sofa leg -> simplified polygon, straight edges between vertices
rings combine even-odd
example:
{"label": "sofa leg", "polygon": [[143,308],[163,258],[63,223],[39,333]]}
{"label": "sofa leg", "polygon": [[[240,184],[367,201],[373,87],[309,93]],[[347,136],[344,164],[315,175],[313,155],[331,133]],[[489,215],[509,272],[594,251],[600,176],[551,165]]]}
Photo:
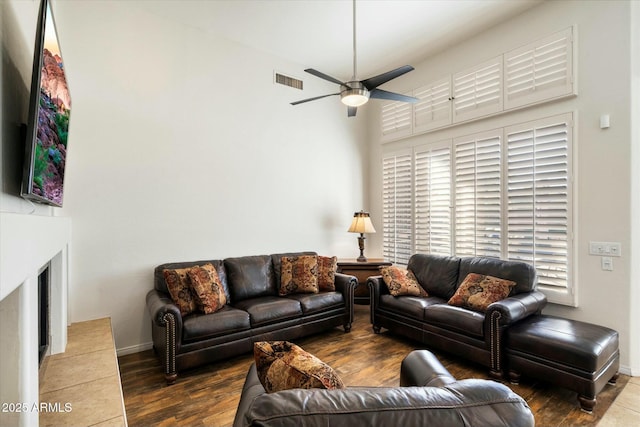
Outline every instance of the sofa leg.
{"label": "sofa leg", "polygon": [[380,334],[381,330],[381,327],[376,325],[373,325],[373,330],[375,334]]}
{"label": "sofa leg", "polygon": [[167,385],[172,385],[176,382],[177,378],[177,373],[173,372],[175,373],[169,373],[165,374],[165,377]]}
{"label": "sofa leg", "polygon": [[499,381],[503,379],[503,374],[501,371],[497,371],[492,369],[491,371],[490,369],[489,376],[493,379]]}
{"label": "sofa leg", "polygon": [[578,400],[582,411],[591,414],[596,404],[596,399],[594,398],[590,398],[582,395],[578,395]]}
{"label": "sofa leg", "polygon": [[343,326],[345,333],[349,333],[351,330],[351,325],[352,327],[351,323],[347,323],[343,325]]}
{"label": "sofa leg", "polygon": [[509,371],[509,380],[511,384],[518,385],[520,380],[520,374],[514,371]]}
{"label": "sofa leg", "polygon": [[613,385],[615,385],[617,382],[618,376],[619,378],[619,374],[617,371],[616,373],[608,382],[608,384]]}

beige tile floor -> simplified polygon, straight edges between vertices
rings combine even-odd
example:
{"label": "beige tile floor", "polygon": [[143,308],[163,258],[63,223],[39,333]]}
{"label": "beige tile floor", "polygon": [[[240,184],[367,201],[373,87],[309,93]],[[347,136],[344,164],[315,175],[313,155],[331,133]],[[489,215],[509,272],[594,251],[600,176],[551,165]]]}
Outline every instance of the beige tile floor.
{"label": "beige tile floor", "polygon": [[598,427],[613,427],[640,426],[640,377],[631,377],[629,381],[623,390],[614,401],[598,424]]}
{"label": "beige tile floor", "polygon": [[109,318],[71,324],[68,329],[68,343],[65,353],[49,356],[40,385],[40,402],[52,404],[53,410],[40,412],[40,426],[92,426],[127,427],[116,355]]}
{"label": "beige tile floor", "polygon": [[[68,329],[68,342],[66,352],[48,358],[40,388],[40,402],[59,403],[62,409],[66,403],[71,403],[71,411],[64,411],[40,412],[40,426],[73,426],[77,425],[103,427],[127,427],[127,422],[123,401],[116,355],[112,335],[110,318],[71,324]],[[598,427],[640,426],[640,377],[632,377],[598,424]]]}

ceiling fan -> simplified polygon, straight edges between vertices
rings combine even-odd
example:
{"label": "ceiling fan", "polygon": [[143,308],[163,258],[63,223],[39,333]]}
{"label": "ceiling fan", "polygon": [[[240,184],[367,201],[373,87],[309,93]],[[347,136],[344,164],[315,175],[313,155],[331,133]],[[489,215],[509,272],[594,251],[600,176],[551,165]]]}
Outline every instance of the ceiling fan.
{"label": "ceiling fan", "polygon": [[323,79],[340,85],[340,92],[319,96],[292,102],[291,105],[296,105],[320,99],[331,96],[340,95],[342,103],[348,106],[348,117],[355,117],[358,107],[364,105],[370,98],[391,100],[405,102],[418,102],[417,98],[387,91],[377,88],[381,85],[410,71],[415,70],[412,66],[406,65],[370,78],[361,81],[357,80],[356,22],[356,1],[353,0],[353,76],[351,81],[343,82],[333,77],[311,68],[305,69],[304,71]]}

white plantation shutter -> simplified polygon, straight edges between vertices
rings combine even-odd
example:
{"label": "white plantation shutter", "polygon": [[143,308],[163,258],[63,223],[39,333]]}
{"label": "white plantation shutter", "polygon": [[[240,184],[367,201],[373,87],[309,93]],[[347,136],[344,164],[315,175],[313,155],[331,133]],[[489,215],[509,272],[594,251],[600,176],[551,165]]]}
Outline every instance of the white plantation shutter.
{"label": "white plantation shutter", "polygon": [[413,112],[414,132],[421,132],[451,124],[451,81],[448,76],[447,78],[437,81],[427,86],[414,90],[413,96],[420,100],[413,105]]}
{"label": "white plantation shutter", "polygon": [[502,57],[498,57],[470,69],[457,73],[453,75],[453,122],[455,123],[502,111],[503,96],[502,93]]}
{"label": "white plantation shutter", "polygon": [[483,256],[500,258],[501,252],[501,130],[454,139],[455,165],[455,256]]}
{"label": "white plantation shutter", "polygon": [[395,101],[382,104],[381,117],[381,124],[382,140],[390,140],[410,135],[412,131],[412,112],[411,103]]}
{"label": "white plantation shutter", "polygon": [[412,204],[412,157],[410,153],[405,154],[389,155],[383,158],[383,252],[385,260],[402,265],[406,265],[412,253],[412,229],[413,225]]}
{"label": "white plantation shutter", "polygon": [[572,27],[568,29],[505,54],[504,59],[504,70],[505,78],[504,101],[505,110],[549,99],[574,93],[572,60],[573,52],[573,42]]}
{"label": "white plantation shutter", "polygon": [[568,114],[552,118],[512,127],[506,129],[508,167],[507,172],[508,212],[507,237],[507,251],[508,259],[525,261],[534,265],[537,271],[540,288],[546,290],[551,302],[557,296],[556,302],[562,302],[562,296],[568,297],[571,226],[570,217],[571,196],[570,189],[570,145],[572,137],[572,115]]}
{"label": "white plantation shutter", "polygon": [[450,142],[445,145],[433,145],[415,151],[415,252],[442,255],[452,255],[451,240],[451,153]]}

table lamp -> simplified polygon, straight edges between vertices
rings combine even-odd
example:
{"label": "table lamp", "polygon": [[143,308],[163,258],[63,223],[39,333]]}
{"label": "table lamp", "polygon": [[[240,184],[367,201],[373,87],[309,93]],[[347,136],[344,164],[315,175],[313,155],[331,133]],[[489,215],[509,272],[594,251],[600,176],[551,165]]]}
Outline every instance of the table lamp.
{"label": "table lamp", "polygon": [[376,233],[375,229],[372,223],[368,212],[361,211],[359,212],[355,212],[352,222],[347,232],[360,233],[360,235],[358,238],[358,242],[360,251],[360,255],[357,259],[358,262],[365,262],[368,260],[364,255],[364,239],[365,241],[364,233]]}

